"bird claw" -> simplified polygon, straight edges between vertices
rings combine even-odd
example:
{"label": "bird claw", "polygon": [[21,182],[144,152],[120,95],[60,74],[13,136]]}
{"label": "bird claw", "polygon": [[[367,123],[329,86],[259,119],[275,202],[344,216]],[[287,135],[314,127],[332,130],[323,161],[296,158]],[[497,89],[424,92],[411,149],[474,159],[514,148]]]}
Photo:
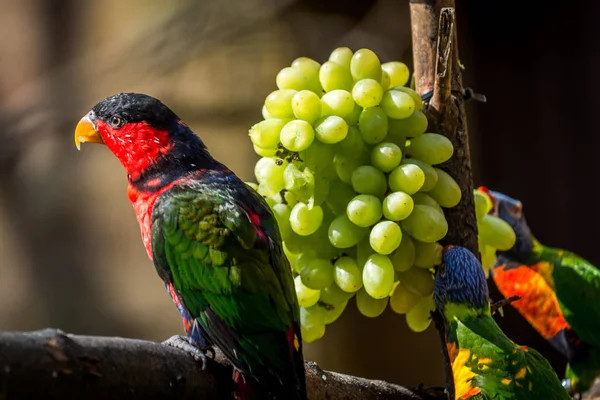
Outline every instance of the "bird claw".
{"label": "bird claw", "polygon": [[200,369],[205,370],[208,362],[207,358],[207,354],[211,352],[211,358],[215,358],[215,352],[212,347],[202,348],[199,347],[190,341],[187,337],[180,335],[175,335],[170,338],[162,342],[162,344],[168,346],[182,350],[186,352],[192,356],[196,362],[201,363],[202,367]]}

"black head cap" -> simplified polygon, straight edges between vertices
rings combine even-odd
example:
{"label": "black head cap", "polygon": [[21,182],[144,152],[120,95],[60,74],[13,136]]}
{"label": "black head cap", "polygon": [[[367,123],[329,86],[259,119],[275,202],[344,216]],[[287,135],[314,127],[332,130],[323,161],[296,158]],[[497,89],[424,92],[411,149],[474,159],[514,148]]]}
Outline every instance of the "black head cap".
{"label": "black head cap", "polygon": [[134,93],[121,93],[106,98],[97,104],[92,110],[96,118],[108,122],[114,117],[120,118],[123,123],[132,123],[145,121],[151,126],[158,129],[168,129],[180,119],[175,113],[159,100],[149,95]]}

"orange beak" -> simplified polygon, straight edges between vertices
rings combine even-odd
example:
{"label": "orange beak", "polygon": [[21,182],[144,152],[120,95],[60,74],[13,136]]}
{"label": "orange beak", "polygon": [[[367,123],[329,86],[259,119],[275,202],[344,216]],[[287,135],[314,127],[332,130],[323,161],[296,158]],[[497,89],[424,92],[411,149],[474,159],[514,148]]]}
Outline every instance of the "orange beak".
{"label": "orange beak", "polygon": [[90,118],[88,114],[82,118],[79,122],[76,127],[74,136],[75,144],[78,150],[80,150],[81,143],[85,143],[86,142],[104,144],[103,140],[99,134],[94,124]]}

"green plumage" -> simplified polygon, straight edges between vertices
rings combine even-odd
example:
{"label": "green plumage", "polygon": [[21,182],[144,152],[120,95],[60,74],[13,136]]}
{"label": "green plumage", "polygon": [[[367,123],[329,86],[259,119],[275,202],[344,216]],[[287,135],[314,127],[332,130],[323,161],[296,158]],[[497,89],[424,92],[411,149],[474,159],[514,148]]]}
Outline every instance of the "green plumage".
{"label": "green plumage", "polygon": [[467,249],[456,246],[448,246],[443,250],[442,264],[435,273],[434,298],[437,310],[445,320],[446,342],[454,379],[456,399],[494,399],[519,400],[523,399],[566,400],[570,397],[547,361],[536,350],[517,345],[508,338],[493,319],[490,312],[489,292],[483,268],[477,258]]}
{"label": "green plumage", "polygon": [[445,316],[448,322],[447,342],[453,363],[457,399],[570,399],[548,362],[534,349],[518,346],[505,335],[490,315],[489,305],[482,309],[475,309],[467,305],[450,303],[446,305]]}
{"label": "green plumage", "polygon": [[530,259],[532,264],[543,262],[548,263],[548,271],[540,271],[541,275],[555,290],[558,301],[565,318],[581,339],[595,346],[600,348],[600,271],[586,260],[570,251],[548,247],[541,244],[532,235],[533,251]]}
{"label": "green plumage", "polygon": [[230,177],[216,175],[195,181],[176,185],[160,196],[153,210],[152,245],[156,268],[161,276],[172,283],[183,305],[199,325],[203,335],[220,348],[242,373],[264,383],[275,382],[273,391],[277,393],[277,386],[297,388],[298,393],[304,392],[303,371],[297,370],[304,367],[302,358],[298,306],[289,264],[282,251],[277,226],[263,199],[244,185],[235,185]]}

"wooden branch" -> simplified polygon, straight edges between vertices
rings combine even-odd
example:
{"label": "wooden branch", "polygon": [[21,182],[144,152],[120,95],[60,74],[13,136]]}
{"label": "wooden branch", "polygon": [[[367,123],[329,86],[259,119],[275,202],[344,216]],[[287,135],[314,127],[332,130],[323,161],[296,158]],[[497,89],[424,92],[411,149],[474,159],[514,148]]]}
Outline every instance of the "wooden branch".
{"label": "wooden branch", "polygon": [[[450,160],[438,167],[453,177],[461,189],[461,202],[455,207],[443,210],[448,221],[449,231],[441,243],[466,247],[479,257],[476,218],[474,208],[473,189],[468,138],[461,73],[459,66],[454,4],[453,0],[411,0],[411,19],[416,90],[421,96],[432,91],[431,101],[423,107],[429,122],[429,131],[445,135],[451,140],[454,148],[454,155]],[[448,396],[452,400],[455,396],[454,380],[450,360],[445,341],[446,331],[441,315],[435,312],[432,316],[437,328],[442,346]]]}
{"label": "wooden branch", "polygon": [[493,316],[496,312],[500,311],[500,314],[503,315],[501,309],[502,311],[502,307],[506,306],[516,301],[521,299],[521,297],[517,295],[516,295],[498,301],[491,304],[490,309],[491,307],[491,313]]}
{"label": "wooden branch", "polygon": [[[88,400],[103,399],[158,399],[162,400],[179,399],[231,399],[232,368],[218,350],[214,360],[210,359],[206,371],[201,371],[201,366],[183,351],[156,343],[131,339],[72,335],[53,329],[32,332],[0,332],[0,399],[84,399]],[[306,368],[309,399],[358,399],[423,400],[444,399],[443,388],[420,388],[412,390],[390,383],[323,371],[314,362],[306,362]]]}

